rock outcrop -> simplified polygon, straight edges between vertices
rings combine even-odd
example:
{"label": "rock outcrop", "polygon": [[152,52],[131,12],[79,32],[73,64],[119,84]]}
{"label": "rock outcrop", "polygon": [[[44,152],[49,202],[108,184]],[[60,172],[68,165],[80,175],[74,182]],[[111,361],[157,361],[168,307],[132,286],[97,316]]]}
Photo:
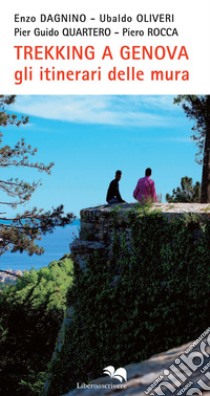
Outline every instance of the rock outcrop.
{"label": "rock outcrop", "polygon": [[[174,395],[197,395],[210,396],[210,391],[202,389],[198,382],[203,380],[210,389],[210,381],[204,374],[210,372],[210,368],[204,369],[206,362],[191,374],[188,372],[189,376],[185,372],[186,380],[182,382],[177,376],[175,379],[177,384],[175,385],[171,380],[167,381],[172,385],[174,385],[175,390],[162,389],[162,393],[155,392],[156,387],[155,385],[151,391],[149,387],[154,383],[156,379],[164,375],[164,371],[167,370],[171,374],[175,374],[170,369],[171,364],[175,366],[179,375],[179,368],[174,361],[184,354],[193,345],[193,341],[178,348],[172,349],[166,352],[152,356],[151,358],[145,361],[125,366],[128,380],[124,388],[110,389],[91,388],[91,386],[98,385],[119,384],[119,381],[115,380],[111,380],[107,375],[90,382],[90,389],[75,389],[64,395],[64,396],[91,395],[89,396],[105,395],[113,396],[119,393],[119,396],[125,396],[130,395],[134,396],[157,395],[167,395],[165,396]],[[193,388],[198,389],[192,393],[187,393],[187,388],[187,387],[191,382],[191,386],[188,389]],[[206,356],[206,360],[208,366],[209,360]],[[200,346],[192,350],[199,350]]]}

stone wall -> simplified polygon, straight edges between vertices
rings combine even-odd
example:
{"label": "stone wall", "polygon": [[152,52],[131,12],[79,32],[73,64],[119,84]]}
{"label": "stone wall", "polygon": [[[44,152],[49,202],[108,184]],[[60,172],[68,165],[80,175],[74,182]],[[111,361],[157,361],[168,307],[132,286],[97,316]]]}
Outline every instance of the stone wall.
{"label": "stone wall", "polygon": [[[155,204],[150,207],[143,207],[138,204],[123,204],[83,209],[81,213],[81,225],[80,234],[70,247],[74,259],[75,279],[74,285],[69,294],[68,302],[71,307],[69,320],[63,325],[64,334],[58,346],[57,361],[52,371],[49,396],[58,396],[60,389],[64,393],[69,389],[74,388],[78,380],[88,382],[99,376],[103,368],[110,364],[116,367],[126,367],[131,383],[129,383],[129,391],[132,395],[133,373],[129,363],[142,361],[152,355],[185,343],[199,336],[209,326],[209,303],[210,255],[209,251],[210,231],[210,204]],[[142,386],[136,394],[141,395],[143,391]],[[140,379],[144,375],[138,367]]]}
{"label": "stone wall", "polygon": [[[142,206],[138,204],[129,204],[114,205],[107,205],[83,209],[81,212],[81,226],[79,238],[74,241],[71,245],[71,251],[75,260],[80,267],[84,268],[89,255],[96,251],[100,252],[100,254],[104,254],[108,253],[108,257],[111,259],[113,254],[113,244],[116,237],[120,236],[124,233],[128,247],[129,246],[131,226],[134,219],[142,211]],[[175,218],[183,216],[187,214],[192,213],[201,215],[205,218],[210,216],[210,204],[197,204],[185,203],[169,204],[155,203],[149,209],[149,211],[160,211],[170,222]]]}

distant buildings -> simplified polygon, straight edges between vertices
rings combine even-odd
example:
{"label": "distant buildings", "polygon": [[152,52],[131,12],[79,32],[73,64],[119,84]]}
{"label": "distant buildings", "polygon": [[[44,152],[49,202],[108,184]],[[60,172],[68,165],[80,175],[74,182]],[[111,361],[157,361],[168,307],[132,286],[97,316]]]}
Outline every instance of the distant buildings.
{"label": "distant buildings", "polygon": [[0,272],[0,283],[4,283],[7,284],[11,283],[15,283],[18,277],[22,277],[23,275],[23,271],[19,270],[13,270],[7,269],[9,270],[5,270],[5,272]]}

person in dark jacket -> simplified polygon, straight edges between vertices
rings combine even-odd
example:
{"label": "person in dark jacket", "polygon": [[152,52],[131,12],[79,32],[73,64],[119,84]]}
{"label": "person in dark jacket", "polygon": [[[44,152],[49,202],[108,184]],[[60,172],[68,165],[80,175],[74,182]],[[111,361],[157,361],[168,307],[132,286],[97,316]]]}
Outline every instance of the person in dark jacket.
{"label": "person in dark jacket", "polygon": [[121,178],[122,174],[122,171],[118,170],[117,170],[115,174],[115,179],[112,180],[109,185],[107,192],[106,200],[108,204],[123,203],[125,203],[125,201],[123,200],[119,191],[119,182]]}

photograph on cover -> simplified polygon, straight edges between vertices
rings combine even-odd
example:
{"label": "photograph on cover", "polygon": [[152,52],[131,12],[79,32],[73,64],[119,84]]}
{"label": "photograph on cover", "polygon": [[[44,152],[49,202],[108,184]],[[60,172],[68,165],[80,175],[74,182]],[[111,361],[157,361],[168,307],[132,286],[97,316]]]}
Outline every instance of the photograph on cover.
{"label": "photograph on cover", "polygon": [[[0,95],[1,149],[0,159],[3,172],[0,183],[1,191],[0,241],[1,255],[0,278],[0,351],[0,394],[5,395],[36,395],[55,396],[91,390],[91,394],[113,394],[117,391],[124,396],[135,383],[139,395],[167,394],[192,394],[193,389],[209,390],[209,355],[210,339],[208,325],[209,289],[209,229],[210,198],[209,179],[209,124],[210,100],[208,95],[21,95],[14,96]],[[159,354],[155,359],[150,357]]]}

